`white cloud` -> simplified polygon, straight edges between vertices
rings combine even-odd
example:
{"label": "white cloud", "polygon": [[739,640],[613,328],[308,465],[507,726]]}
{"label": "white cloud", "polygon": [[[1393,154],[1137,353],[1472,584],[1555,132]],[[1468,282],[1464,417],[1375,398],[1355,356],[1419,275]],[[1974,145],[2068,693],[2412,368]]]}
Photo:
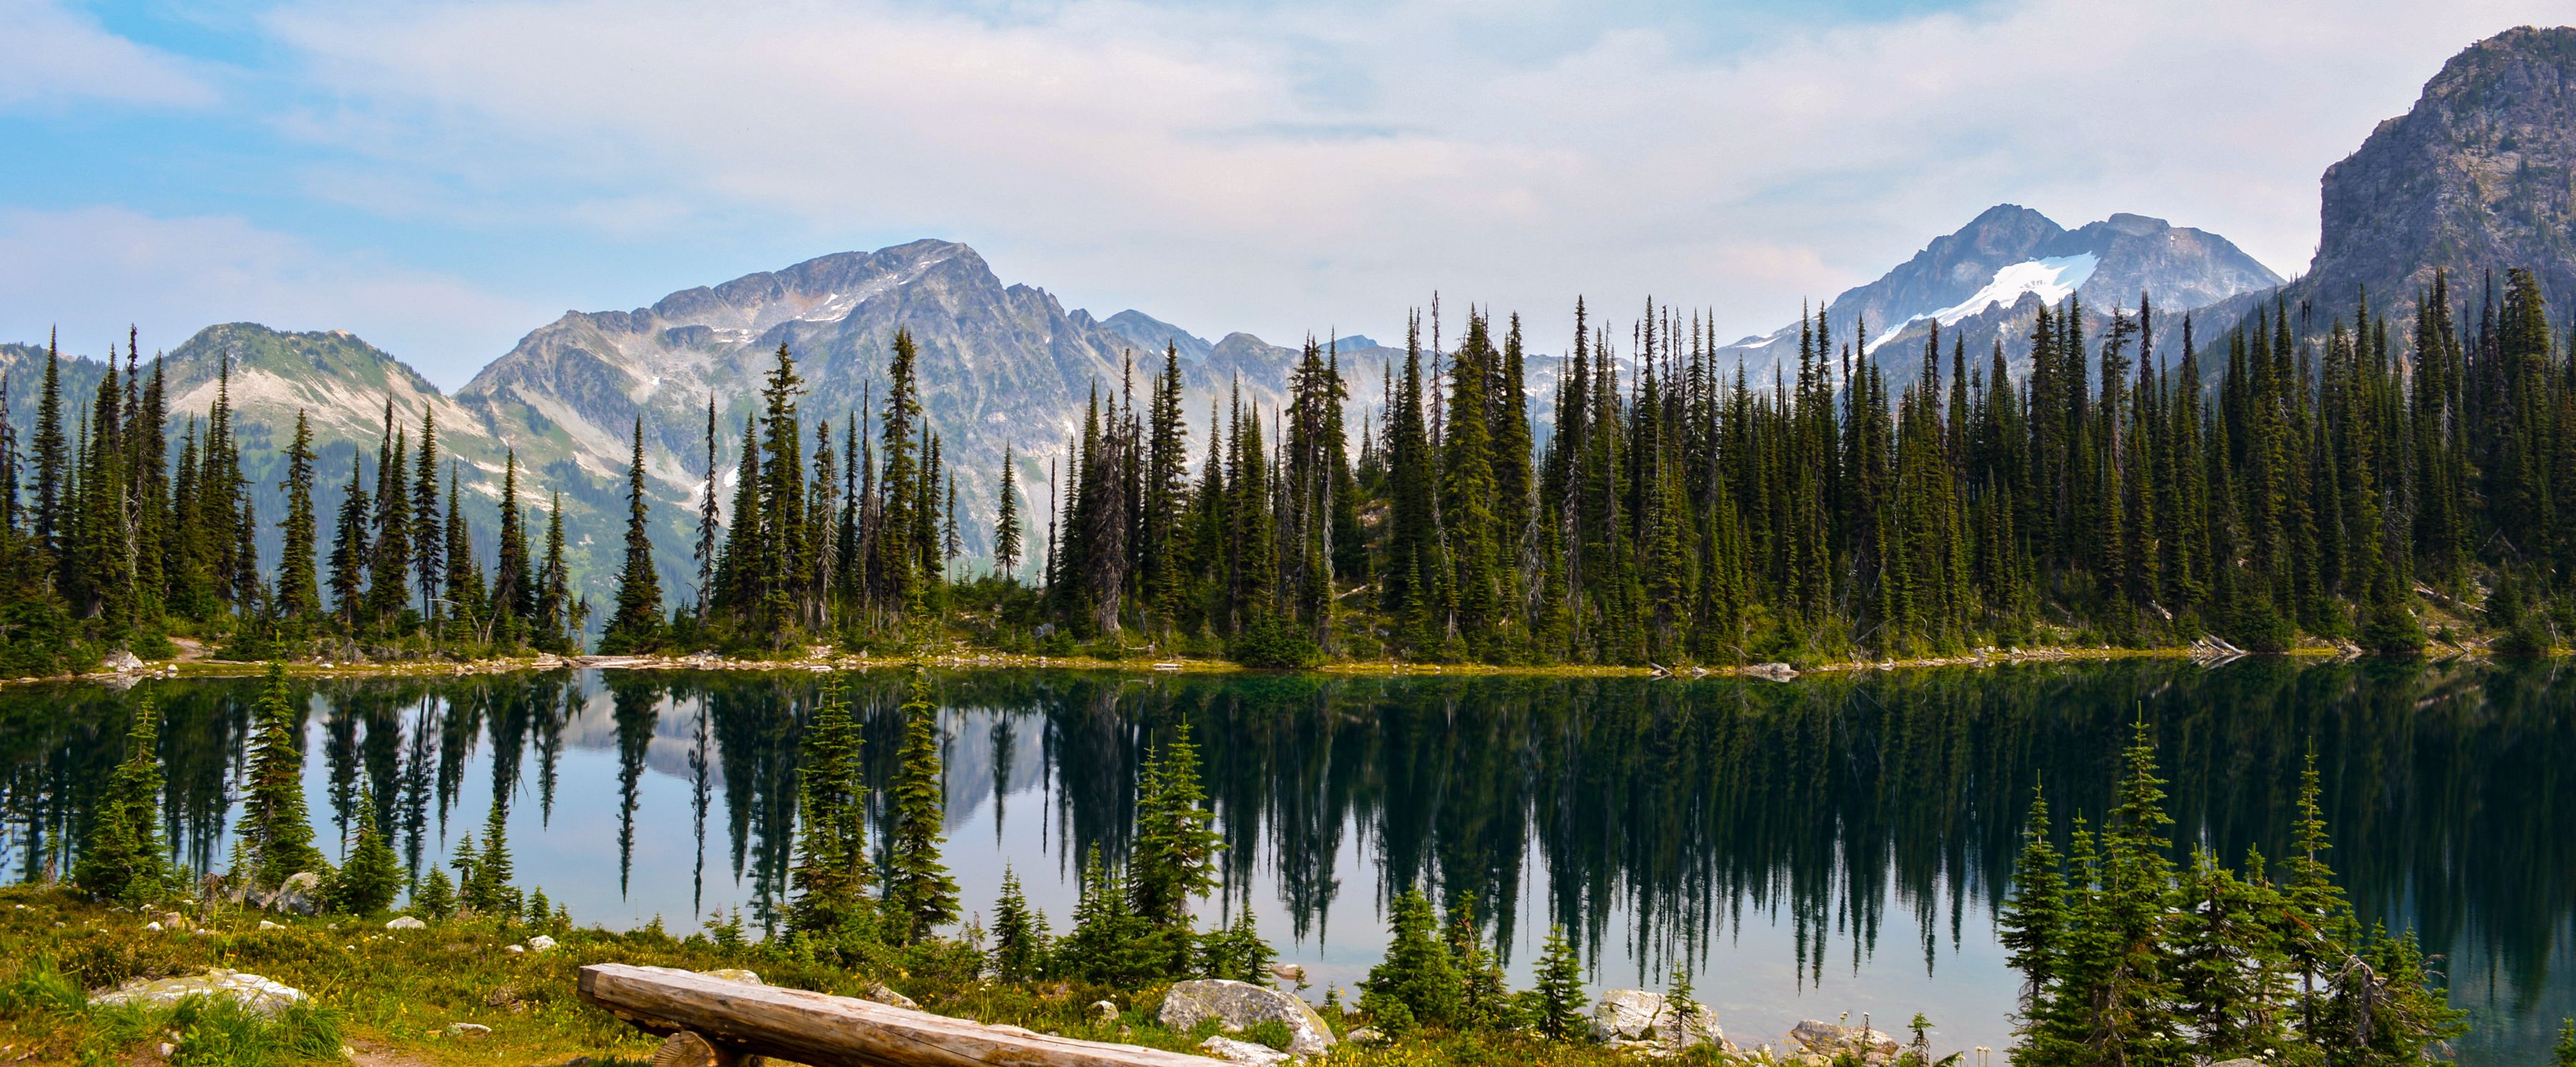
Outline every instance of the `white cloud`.
{"label": "white cloud", "polygon": [[1569,31],[1568,4],[1464,11],[1442,0],[1405,0],[1381,7],[1186,8],[1115,0],[1072,0],[970,16],[878,0],[847,4],[760,0],[711,7],[665,0],[520,0],[474,6],[338,5],[289,8],[267,24],[307,61],[320,106],[292,118],[288,129],[390,174],[432,173],[423,190],[469,216],[490,202],[624,237],[766,216],[811,234],[818,255],[859,234],[945,236],[975,241],[1011,279],[1036,282],[1104,313],[1131,304],[1208,334],[1241,327],[1283,339],[1333,323],[1385,335],[1432,290],[1530,314],[1540,345],[1552,347],[1576,292],[1623,308],[1646,294],[1715,308],[1726,335],[1769,330],[1810,297],[1868,278],[1997,201],[2026,203],[2070,225],[2129,210],[2224,233],[2285,274],[2303,268],[2316,236],[2316,177],[2383,118],[2402,112],[2443,59],[2478,36],[2565,13],[2555,0],[2285,0],[2281,2],[2021,0],[1948,13],[1764,35],[1761,46],[1731,53],[1653,23]]}
{"label": "white cloud", "polygon": [[190,63],[121,38],[47,0],[0,0],[0,42],[7,42],[7,64],[0,71],[0,106],[35,104],[57,105],[78,101],[105,101],[145,105],[205,106],[216,101],[217,93]]}
{"label": "white cloud", "polygon": [[547,313],[525,301],[499,296],[454,279],[318,252],[301,240],[228,217],[157,218],[116,207],[57,212],[0,209],[0,290],[13,298],[0,306],[0,339],[40,341],[57,326],[67,351],[99,356],[135,325],[146,348],[171,349],[204,325],[251,320],[283,330],[348,329],[414,366],[444,388],[453,389]]}

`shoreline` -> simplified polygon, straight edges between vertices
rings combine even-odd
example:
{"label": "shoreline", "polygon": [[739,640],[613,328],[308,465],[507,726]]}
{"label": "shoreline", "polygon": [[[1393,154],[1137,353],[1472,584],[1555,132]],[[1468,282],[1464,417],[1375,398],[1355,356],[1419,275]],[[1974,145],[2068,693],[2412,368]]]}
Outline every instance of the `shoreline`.
{"label": "shoreline", "polygon": [[[1393,660],[1338,660],[1292,670],[1261,670],[1213,659],[1121,659],[966,651],[928,657],[840,654],[823,646],[801,658],[743,659],[712,654],[611,656],[545,654],[460,661],[424,660],[368,662],[286,661],[287,675],[298,678],[447,677],[581,670],[706,671],[803,671],[816,673],[906,667],[918,662],[953,670],[1004,669],[1070,670],[1148,674],[1256,674],[1372,677],[1658,678],[1692,680],[1735,677],[1788,683],[1802,676],[1959,667],[1994,667],[2057,662],[2104,662],[2132,659],[2186,659],[2212,664],[2265,655],[2298,660],[2353,659],[2369,655],[2353,648],[2311,642],[2282,653],[2247,653],[2224,645],[2200,644],[2146,648],[2043,646],[2010,649],[1986,648],[1954,656],[1887,660],[1842,660],[1800,668],[1777,662],[1735,666],[1500,665],[1477,663],[1428,663]],[[146,662],[131,670],[0,679],[0,687],[75,682],[128,685],[154,679],[248,677],[265,672],[266,661],[179,659]],[[2491,658],[2483,647],[2443,645],[2428,648],[2419,658],[2445,662]]]}

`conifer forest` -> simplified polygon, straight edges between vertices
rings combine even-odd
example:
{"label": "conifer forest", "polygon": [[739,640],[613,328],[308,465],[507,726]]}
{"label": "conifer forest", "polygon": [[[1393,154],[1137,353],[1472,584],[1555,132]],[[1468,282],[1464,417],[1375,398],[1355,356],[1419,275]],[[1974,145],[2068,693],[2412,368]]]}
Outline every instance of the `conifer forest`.
{"label": "conifer forest", "polygon": [[[1931,336],[1919,351],[1877,351],[1832,333],[1821,312],[1800,328],[1795,369],[1758,380],[1716,361],[1700,316],[1656,303],[1617,327],[1577,302],[1563,374],[1531,380],[1522,317],[1473,311],[1453,346],[1417,316],[1397,368],[1375,383],[1349,381],[1329,344],[1307,344],[1283,406],[1186,411],[1176,353],[1133,360],[1126,380],[1098,382],[1078,432],[1055,453],[1005,462],[988,558],[964,559],[956,478],[920,405],[911,338],[891,339],[882,407],[832,421],[803,409],[798,357],[783,345],[762,384],[759,412],[733,428],[708,411],[692,561],[696,588],[661,589],[639,423],[629,465],[627,536],[613,604],[595,610],[567,581],[560,502],[509,462],[501,478],[497,536],[477,542],[434,418],[387,409],[375,464],[357,463],[337,500],[319,500],[311,433],[300,422],[284,452],[282,515],[255,509],[223,391],[206,413],[168,411],[160,366],[132,346],[89,397],[65,397],[51,368],[34,390],[34,433],[0,439],[0,551],[8,557],[0,655],[19,674],[75,670],[120,647],[152,659],[176,635],[217,642],[230,657],[466,655],[577,650],[591,631],[601,652],[901,648],[933,634],[1001,650],[1216,656],[1274,668],[1348,659],[1663,667],[1936,658],[1993,646],[2172,647],[2209,639],[2255,653],[2326,644],[2394,655],[2471,644],[2505,654],[2549,652],[2576,616],[2576,363],[2533,274],[2513,269],[2463,288],[2442,275],[2395,321],[2358,293],[2347,307],[2271,304],[2219,327],[2159,316],[2148,293],[2104,320],[2072,298],[2030,316],[2024,359]],[[262,523],[283,532],[283,561],[263,570],[251,542]],[[1887,368],[1901,359],[1916,372],[1892,390]]]}

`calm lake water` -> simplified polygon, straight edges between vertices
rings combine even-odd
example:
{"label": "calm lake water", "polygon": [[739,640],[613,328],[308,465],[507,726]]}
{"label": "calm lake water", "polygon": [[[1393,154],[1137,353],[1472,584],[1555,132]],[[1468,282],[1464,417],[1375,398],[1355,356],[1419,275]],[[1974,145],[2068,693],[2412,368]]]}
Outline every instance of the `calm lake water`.
{"label": "calm lake water", "polygon": [[[2180,836],[2282,855],[2303,755],[2318,753],[2337,845],[2331,859],[2364,915],[2417,929],[2476,1028],[2456,1048],[2464,1064],[2541,1063],[2561,1017],[2576,1014],[2576,680],[2556,668],[2249,661],[2212,669],[2167,661],[1913,671],[1793,682],[1152,676],[1038,672],[942,674],[949,859],[971,910],[987,912],[1007,864],[1062,930],[1083,851],[1124,852],[1136,770],[1149,741],[1189,721],[1229,847],[1210,917],[1248,907],[1285,959],[1305,963],[1315,985],[1351,986],[1380,955],[1386,902],[1408,885],[1477,895],[1522,985],[1550,924],[1563,923],[1582,947],[1595,988],[1657,987],[1678,959],[1737,1041],[1771,1040],[1801,1018],[1870,1013],[1884,1029],[1925,1011],[1943,1049],[2006,1045],[2015,987],[1992,933],[2032,783],[2045,781],[2060,814],[2105,809],[2129,724],[2142,713],[2155,725]],[[604,672],[303,686],[308,792],[327,849],[371,802],[416,862],[439,862],[501,802],[522,886],[540,886],[583,924],[689,927],[728,907],[760,925],[781,901],[792,844],[797,733],[823,682],[818,674]],[[0,690],[0,858],[18,879],[59,867],[121,747],[133,694],[86,686]],[[175,849],[198,868],[224,864],[255,680],[153,683],[170,718],[162,736]],[[901,674],[847,675],[865,723],[871,782],[886,782],[900,733]]]}

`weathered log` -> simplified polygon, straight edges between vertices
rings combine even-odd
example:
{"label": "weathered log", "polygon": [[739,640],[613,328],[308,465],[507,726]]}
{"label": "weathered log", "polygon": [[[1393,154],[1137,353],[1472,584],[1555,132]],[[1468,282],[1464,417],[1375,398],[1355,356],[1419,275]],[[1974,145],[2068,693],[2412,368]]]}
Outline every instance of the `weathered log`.
{"label": "weathered log", "polygon": [[1040,1035],[1017,1027],[996,1026],[815,992],[742,984],[683,970],[619,964],[596,964],[581,969],[577,993],[584,1000],[657,1035],[689,1032],[728,1054],[758,1054],[820,1067],[984,1067],[1208,1067],[1207,1058],[1142,1047]]}
{"label": "weathered log", "polygon": [[761,1067],[763,1058],[720,1046],[693,1032],[681,1031],[669,1035],[650,1061],[650,1067]]}

